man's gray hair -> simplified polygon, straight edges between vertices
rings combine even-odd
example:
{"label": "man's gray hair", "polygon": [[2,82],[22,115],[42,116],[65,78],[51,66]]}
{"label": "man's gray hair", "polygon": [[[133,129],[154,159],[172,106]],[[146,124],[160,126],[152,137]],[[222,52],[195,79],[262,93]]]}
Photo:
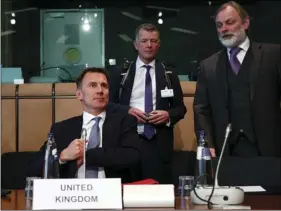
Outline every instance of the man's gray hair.
{"label": "man's gray hair", "polygon": [[158,34],[158,40],[160,40],[160,33],[156,26],[153,24],[149,23],[146,23],[142,24],[136,28],[135,35],[135,40],[139,40],[139,33],[142,29],[143,30],[151,32],[156,31]]}
{"label": "man's gray hair", "polygon": [[216,12],[215,17],[217,17],[218,13],[225,9],[229,6],[234,8],[238,13],[240,17],[243,20],[241,21],[245,21],[248,17],[249,19],[249,14],[247,12],[241,5],[234,1],[230,1],[226,3],[225,3],[220,6]]}

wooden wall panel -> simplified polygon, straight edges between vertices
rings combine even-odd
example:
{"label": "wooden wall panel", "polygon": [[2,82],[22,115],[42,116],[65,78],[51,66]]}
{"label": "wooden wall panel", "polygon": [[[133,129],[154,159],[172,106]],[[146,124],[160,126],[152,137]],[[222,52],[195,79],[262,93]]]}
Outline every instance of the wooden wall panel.
{"label": "wooden wall panel", "polygon": [[[19,95],[25,97],[39,98],[43,96],[50,99],[19,99],[19,151],[37,151],[44,142],[50,129],[52,122],[52,101],[51,97],[52,93],[52,84],[25,84],[19,86]],[[175,127],[174,150],[196,150],[196,139],[194,131],[193,112],[193,98],[195,90],[196,82],[188,82],[182,81],[181,84],[184,94],[184,102],[187,109],[187,113],[184,119],[179,122]],[[65,84],[56,84],[56,96],[58,97],[55,101],[55,122],[61,121],[74,116],[82,114],[82,107],[80,102],[75,97],[76,86],[75,83],[69,83]],[[2,99],[2,148],[2,152],[14,151],[16,150],[15,111],[15,99]],[[2,85],[2,88],[5,92],[5,96],[14,96],[15,86],[13,85]],[[70,95],[74,98],[69,98]]]}
{"label": "wooden wall panel", "polygon": [[184,101],[187,111],[187,112],[184,118],[175,126],[174,131],[174,150],[181,151],[196,151],[197,143],[195,134],[194,129],[194,119],[193,106],[193,102],[194,98],[192,97],[184,97]]}
{"label": "wooden wall panel", "polygon": [[16,131],[15,112],[15,100],[13,99],[4,99],[6,100],[2,100],[1,111],[1,147],[2,145],[1,152],[3,153],[8,152],[12,152],[16,151]]}
{"label": "wooden wall panel", "polygon": [[83,111],[80,101],[75,98],[73,99],[56,99],[55,104],[55,108],[56,113],[55,114],[55,121],[58,122],[74,116],[81,115]]}
{"label": "wooden wall panel", "polygon": [[19,151],[37,151],[47,138],[48,133],[50,129],[52,121],[52,99],[21,99],[19,102]]}

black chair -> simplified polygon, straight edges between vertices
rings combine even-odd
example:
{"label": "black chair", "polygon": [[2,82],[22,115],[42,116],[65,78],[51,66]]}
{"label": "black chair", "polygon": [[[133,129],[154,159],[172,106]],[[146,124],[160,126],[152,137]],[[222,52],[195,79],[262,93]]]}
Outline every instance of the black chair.
{"label": "black chair", "polygon": [[[218,178],[219,185],[224,186],[261,186],[269,193],[281,193],[281,157],[233,157],[229,156],[222,159],[221,164],[219,171]],[[214,169],[216,170],[218,162],[218,158],[213,159]]]}
{"label": "black chair", "polygon": [[34,156],[35,152],[9,152],[7,153],[3,153],[1,157],[1,185],[3,189],[24,189],[25,185],[26,175],[29,161],[31,160],[32,156]]}
{"label": "black chair", "polygon": [[173,158],[173,168],[172,172],[173,176],[173,183],[175,186],[175,188],[178,184],[179,180],[179,176],[193,176],[195,175],[196,163],[196,152],[190,151],[174,151]]}

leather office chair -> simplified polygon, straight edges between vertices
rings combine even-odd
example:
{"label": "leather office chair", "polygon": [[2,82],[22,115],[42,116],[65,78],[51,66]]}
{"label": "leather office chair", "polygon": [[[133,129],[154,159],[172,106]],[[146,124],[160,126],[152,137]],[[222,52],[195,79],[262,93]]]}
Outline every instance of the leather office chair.
{"label": "leather office chair", "polygon": [[1,157],[1,187],[4,189],[24,189],[25,187],[26,174],[27,170],[28,164],[35,152],[9,152],[7,153],[3,153]]}
{"label": "leather office chair", "polygon": [[174,184],[176,188],[179,182],[179,176],[193,176],[195,175],[196,163],[196,152],[192,151],[174,151],[173,166],[172,172],[173,180],[173,184]]}

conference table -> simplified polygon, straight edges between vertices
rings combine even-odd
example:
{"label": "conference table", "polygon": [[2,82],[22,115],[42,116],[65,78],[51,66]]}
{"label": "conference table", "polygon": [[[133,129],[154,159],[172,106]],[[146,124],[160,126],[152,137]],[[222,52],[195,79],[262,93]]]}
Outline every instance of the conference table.
{"label": "conference table", "polygon": [[[250,206],[252,210],[281,210],[281,195],[277,194],[273,195],[250,195],[246,194],[245,197],[244,201],[242,205],[246,206]],[[1,209],[4,210],[24,210],[25,208],[25,197],[24,190],[13,190],[11,194],[10,195],[6,197],[1,199]],[[186,208],[180,206],[180,198],[176,197],[175,206],[174,208],[164,208],[166,210],[178,210],[183,209],[181,210],[186,210]],[[194,205],[192,209],[197,210],[202,210],[207,209],[207,206],[203,205]],[[163,210],[163,208],[151,208],[147,207],[148,208],[128,208],[129,210],[136,209],[150,209],[148,210],[154,209]],[[43,194],[42,192],[42,196],[43,198]]]}

